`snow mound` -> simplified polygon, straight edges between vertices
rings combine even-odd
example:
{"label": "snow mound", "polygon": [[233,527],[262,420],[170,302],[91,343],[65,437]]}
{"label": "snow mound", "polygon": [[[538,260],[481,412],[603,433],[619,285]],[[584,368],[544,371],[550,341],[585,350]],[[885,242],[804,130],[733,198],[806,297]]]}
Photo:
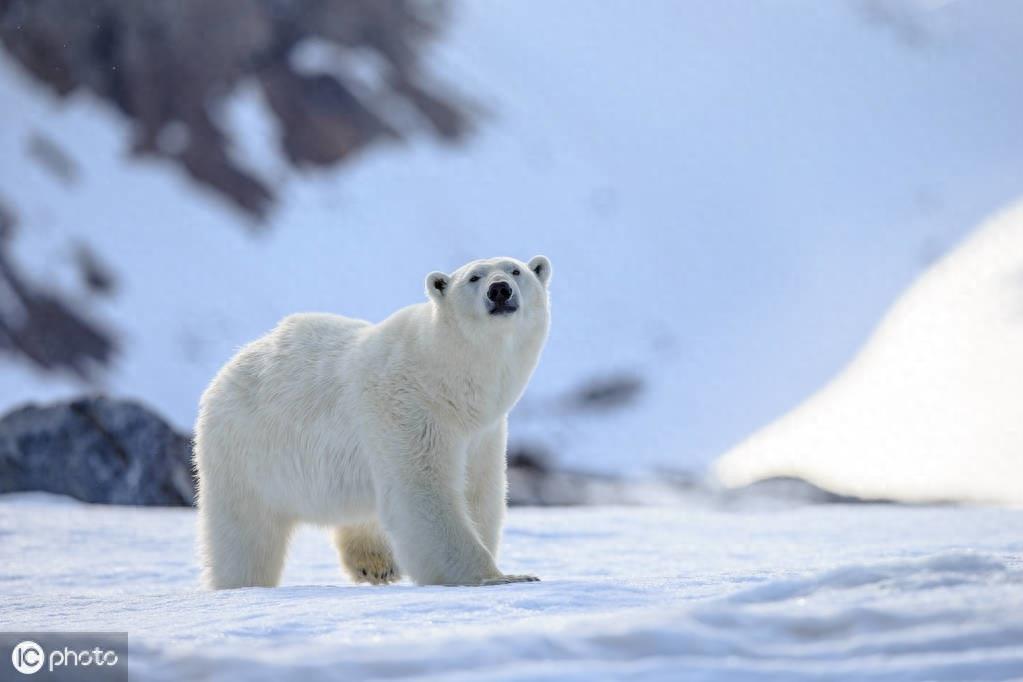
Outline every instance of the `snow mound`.
{"label": "snow mound", "polygon": [[871,499],[890,499],[913,502],[950,501],[1023,504],[1023,243],[1023,206],[1021,202],[992,218],[969,241],[933,267],[895,304],[857,358],[831,383],[791,413],[752,436],[715,463],[716,474],[728,486],[738,486],[769,477],[795,476],[837,493]]}
{"label": "snow mound", "polygon": [[1023,677],[1023,564],[1019,560],[1022,510],[878,505],[828,505],[769,513],[727,513],[701,508],[512,509],[501,562],[507,571],[539,573],[544,582],[491,588],[418,588],[405,583],[384,588],[346,582],[324,532],[304,527],[295,539],[282,587],[208,593],[197,588],[193,510],[88,506],[39,494],[0,498],[0,532],[5,550],[0,561],[0,621],[10,630],[129,631],[132,680],[440,679],[449,680],[653,680],[702,679],[807,680],[1006,679]]}

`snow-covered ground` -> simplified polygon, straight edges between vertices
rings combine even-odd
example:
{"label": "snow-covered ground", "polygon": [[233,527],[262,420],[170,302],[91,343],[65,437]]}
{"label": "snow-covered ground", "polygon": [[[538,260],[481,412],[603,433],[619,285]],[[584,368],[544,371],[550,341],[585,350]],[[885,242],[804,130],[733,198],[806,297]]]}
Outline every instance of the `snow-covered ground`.
{"label": "snow-covered ground", "polygon": [[856,359],[833,381],[791,413],[773,423],[722,457],[715,465],[717,476],[728,485],[740,486],[769,477],[798,477],[838,493],[869,499],[892,499],[915,502],[966,501],[1023,505],[1023,206],[1022,202],[997,214],[964,244],[932,267],[892,308]]}
{"label": "snow-covered ground", "polygon": [[130,669],[134,679],[284,680],[288,679],[629,680],[729,679],[782,680],[1023,680],[1023,511],[976,508],[833,505],[731,511],[710,506],[517,509],[511,511],[501,563],[507,571],[539,574],[544,582],[491,588],[368,587],[351,585],[342,577],[325,532],[307,528],[297,536],[281,588],[207,592],[197,589],[193,511],[89,506],[36,494],[0,497],[0,623],[5,630],[129,631],[131,644]]}
{"label": "snow-covered ground", "polygon": [[[532,386],[512,422],[512,438],[548,449],[565,465],[603,470],[697,469],[822,386],[854,352],[890,303],[930,260],[958,242],[983,216],[1023,194],[1023,90],[1019,86],[1023,49],[1023,4],[1010,0],[951,2],[873,0],[814,3],[697,2],[604,0],[593,3],[456,2],[454,25],[426,63],[439,79],[461,88],[486,110],[476,137],[455,150],[424,143],[378,150],[334,173],[299,173],[283,165],[258,96],[244,88],[221,115],[238,138],[237,154],[279,189],[282,200],[265,233],[253,239],[230,208],[162,163],[130,159],[124,121],[86,96],[60,103],[29,80],[6,56],[0,56],[0,192],[21,220],[12,247],[35,281],[72,292],[78,306],[122,335],[123,351],[99,388],[147,402],[182,428],[190,428],[201,389],[232,351],[295,310],[326,310],[376,320],[423,296],[423,276],[482,255],[550,256],[554,263],[552,336]],[[75,394],[84,388],[64,378],[41,376],[0,357],[0,407]],[[636,376],[643,386],[634,405],[610,413],[572,409],[569,397],[588,381],[614,375]],[[83,294],[72,263],[77,240],[91,245],[120,277],[113,299],[93,299]],[[79,180],[67,184],[32,159],[27,142],[38,133],[58,144],[79,170]],[[324,67],[314,48],[303,53],[306,67]]]}

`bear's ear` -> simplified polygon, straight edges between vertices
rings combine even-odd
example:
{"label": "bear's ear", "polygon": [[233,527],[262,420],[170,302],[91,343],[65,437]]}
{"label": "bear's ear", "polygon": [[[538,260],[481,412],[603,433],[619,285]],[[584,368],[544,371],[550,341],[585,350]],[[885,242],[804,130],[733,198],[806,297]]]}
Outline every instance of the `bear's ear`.
{"label": "bear's ear", "polygon": [[532,258],[528,264],[529,269],[537,276],[541,283],[545,286],[549,283],[551,276],[551,265],[549,259],[541,254]]}
{"label": "bear's ear", "polygon": [[440,301],[446,295],[450,282],[450,278],[445,274],[441,272],[431,272],[426,279],[426,292],[433,300]]}

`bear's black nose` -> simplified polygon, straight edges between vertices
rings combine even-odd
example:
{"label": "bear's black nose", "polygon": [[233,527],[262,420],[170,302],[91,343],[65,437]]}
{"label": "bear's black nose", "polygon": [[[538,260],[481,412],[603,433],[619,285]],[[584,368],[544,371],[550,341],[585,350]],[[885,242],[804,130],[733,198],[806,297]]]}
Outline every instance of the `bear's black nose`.
{"label": "bear's black nose", "polygon": [[487,294],[488,299],[498,304],[502,304],[508,301],[511,297],[513,292],[510,286],[507,282],[500,281],[490,285]]}

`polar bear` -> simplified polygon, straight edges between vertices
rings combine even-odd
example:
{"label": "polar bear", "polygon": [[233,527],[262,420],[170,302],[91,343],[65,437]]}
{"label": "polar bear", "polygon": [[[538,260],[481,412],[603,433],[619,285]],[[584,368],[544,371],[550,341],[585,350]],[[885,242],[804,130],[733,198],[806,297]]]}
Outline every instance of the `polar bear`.
{"label": "polar bear", "polygon": [[242,348],[217,374],[201,398],[195,438],[195,464],[198,475],[199,550],[206,585],[215,589],[278,584],[291,531],[299,521],[331,526],[342,564],[354,580],[376,584],[398,581],[403,573],[420,585],[487,585],[538,580],[532,576],[504,575],[495,564],[505,512],[507,415],[521,395],[537,363],[548,333],[551,266],[547,257],[535,256],[527,264],[509,257],[472,261],[449,275],[434,271],[425,278],[428,301],[403,308],[379,324],[324,313],[290,315],[268,334]]}

